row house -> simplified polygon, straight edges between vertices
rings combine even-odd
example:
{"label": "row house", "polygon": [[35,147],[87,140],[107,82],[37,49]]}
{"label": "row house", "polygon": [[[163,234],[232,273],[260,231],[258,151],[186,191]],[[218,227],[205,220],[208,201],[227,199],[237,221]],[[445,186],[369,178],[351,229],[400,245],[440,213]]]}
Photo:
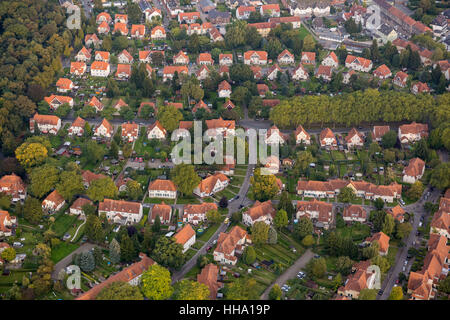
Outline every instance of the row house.
{"label": "row house", "polygon": [[71,62],[70,67],[70,74],[76,75],[78,76],[83,75],[86,71],[87,67],[86,63],[82,62]]}
{"label": "row house", "polygon": [[253,206],[243,213],[242,217],[242,221],[245,225],[252,226],[257,222],[264,222],[269,225],[272,225],[274,219],[276,214],[276,210],[272,204],[271,200],[263,202],[256,201]]}
{"label": "row house", "polygon": [[172,215],[172,207],[169,205],[165,204],[164,200],[163,202],[162,200],[161,204],[155,204],[151,209],[151,216],[150,220],[152,224],[155,223],[156,216],[160,216],[159,217],[161,224],[167,225],[170,224],[171,219]]}
{"label": "row house", "polygon": [[126,122],[128,123],[123,123],[121,127],[121,136],[123,140],[128,142],[131,143],[137,140],[139,135],[139,125],[134,122],[130,123],[131,122]]}
{"label": "row house", "polygon": [[228,233],[221,232],[219,235],[216,248],[213,253],[214,261],[224,264],[229,265],[235,265],[238,259],[236,255],[238,254],[242,254],[245,247],[246,246],[251,243],[250,237],[245,230],[238,226],[234,226]]}
{"label": "row house", "polygon": [[58,211],[64,206],[65,202],[64,198],[56,191],[58,190],[54,190],[44,199],[42,203],[42,207],[43,211],[50,214],[54,213]]}
{"label": "row house", "polygon": [[85,215],[85,213],[83,207],[87,205],[93,205],[93,203],[91,200],[81,197],[80,197],[76,199],[70,207],[69,209],[69,213],[72,215],[75,215],[84,217]]}
{"label": "row house", "polygon": [[373,65],[371,60],[351,55],[347,55],[345,62],[345,67],[356,71],[367,72],[371,70]]}
{"label": "row house", "polygon": [[44,97],[45,102],[48,103],[48,104],[52,110],[55,110],[60,106],[64,104],[68,104],[71,107],[73,107],[74,103],[73,102],[73,98],[68,96],[67,96],[52,95],[48,97]]}
{"label": "row house", "polygon": [[410,272],[408,281],[407,290],[408,295],[410,295],[410,300],[429,300],[435,298],[439,282],[448,276],[449,264],[450,263],[449,256],[449,251],[450,247],[447,244],[448,238],[438,234],[431,234],[427,244],[428,251],[425,257],[423,266],[421,270],[416,272]]}
{"label": "row house", "polygon": [[345,285],[338,288],[338,294],[342,297],[346,297],[352,299],[358,299],[360,294],[362,290],[367,289],[375,289],[376,280],[377,276],[381,278],[381,275],[377,275],[376,269],[370,267],[372,264],[370,260],[365,260],[367,261],[362,261],[352,266],[352,273],[350,274],[345,282]]}
{"label": "row house", "polygon": [[305,129],[300,125],[296,128],[296,129],[294,133],[296,144],[300,144],[302,143],[306,145],[310,145],[311,143],[311,137],[309,133],[307,133]]}
{"label": "row house", "polygon": [[121,200],[104,199],[103,201],[99,203],[98,214],[100,215],[105,214],[108,221],[122,225],[130,225],[138,223],[142,219],[143,213],[143,208],[141,203]]}
{"label": "row house", "polygon": [[36,112],[33,117],[33,118],[30,119],[30,132],[34,134],[36,127],[37,127],[40,132],[45,134],[47,133],[54,134],[56,135],[61,127],[61,120],[59,117],[52,115],[40,115]]}
{"label": "row house", "polygon": [[343,213],[343,220],[347,222],[357,222],[364,223],[367,219],[367,211],[360,205],[350,205],[346,207],[345,206]]}
{"label": "row house", "polygon": [[219,209],[215,203],[209,203],[205,202],[201,204],[189,204],[184,206],[183,213],[183,222],[188,223],[195,225],[207,220],[207,212],[213,210],[215,211]]}
{"label": "row house", "polygon": [[327,229],[330,227],[333,221],[333,204],[313,199],[309,201],[297,201],[296,215],[296,219],[301,219],[299,218],[305,217],[315,222],[315,226]]}
{"label": "row house", "polygon": [[[181,29],[185,29],[188,36],[189,35],[190,36],[194,34],[201,35],[205,35],[213,29],[213,25],[209,22],[205,22],[201,24],[197,23],[187,24],[181,24],[180,27]],[[214,28],[214,29],[218,30],[215,28]]]}
{"label": "row house", "polygon": [[166,138],[167,132],[166,130],[157,119],[156,122],[149,126],[147,130],[147,137],[149,140],[154,139],[162,140]]}
{"label": "row house", "polygon": [[132,264],[121,271],[111,276],[104,281],[96,285],[76,298],[75,300],[96,300],[97,295],[105,288],[116,282],[127,283],[133,286],[139,286],[141,282],[141,278],[143,273],[149,269],[149,267],[155,263],[152,259],[148,258],[144,253],[140,253],[139,256],[141,260],[137,262]]}
{"label": "row house", "polygon": [[84,130],[86,122],[85,120],[78,116],[73,122],[69,128],[68,131],[68,135],[71,136],[75,135],[77,136],[81,136],[84,134]]}
{"label": "row house", "polygon": [[57,91],[60,92],[65,93],[72,90],[74,86],[72,80],[65,78],[59,78],[57,82],[56,83]]}
{"label": "row house", "polygon": [[289,7],[291,15],[302,17],[310,17],[313,15],[316,17],[330,16],[330,4],[325,1],[318,0],[318,1],[299,2],[295,2],[294,4]]}
{"label": "row house", "polygon": [[440,201],[439,209],[434,215],[430,225],[430,234],[437,234],[443,236],[450,240],[450,198],[444,197]]}
{"label": "row house", "polygon": [[429,125],[420,123],[412,122],[411,124],[407,124],[399,126],[398,133],[398,137],[401,143],[405,144],[409,143],[413,143],[418,141],[424,138],[428,137],[428,126]]}
{"label": "row house", "polygon": [[219,282],[218,283],[219,270],[218,266],[212,263],[209,263],[209,264],[205,266],[199,274],[197,274],[197,282],[205,285],[208,287],[210,294],[209,296],[210,300],[215,300],[218,296],[218,290],[223,287],[223,283]]}
{"label": "row house", "polygon": [[248,65],[253,64],[259,65],[263,65],[267,64],[268,55],[266,51],[246,51],[244,54],[244,63]]}
{"label": "row house", "polygon": [[319,181],[308,180],[310,181],[299,180],[297,186],[297,193],[305,197],[326,198],[333,198],[338,195],[341,189],[345,187],[348,187],[352,189],[357,197],[361,197],[367,200],[375,200],[379,198],[386,202],[392,203],[395,199],[399,199],[401,196],[402,185],[396,183],[392,183],[389,185],[376,185],[363,181],[348,181],[340,179],[333,179],[335,180]]}
{"label": "row house", "polygon": [[12,228],[17,224],[17,220],[15,216],[11,217],[9,213],[10,212],[8,212],[4,210],[0,210],[0,236],[5,237],[11,236],[12,234]]}
{"label": "row house", "polygon": [[150,198],[160,198],[175,199],[177,194],[177,189],[174,183],[170,180],[168,180],[156,179],[149,184],[148,189],[148,193]]}
{"label": "row house", "polygon": [[166,32],[163,26],[155,26],[151,31],[151,39],[154,40],[165,40],[166,38]]}
{"label": "row house", "polygon": [[26,186],[21,178],[14,174],[9,175],[5,175],[0,178],[0,193],[5,194],[11,197],[12,202],[24,201],[27,195],[27,191]]}
{"label": "row house", "polygon": [[94,129],[94,136],[98,137],[111,138],[113,134],[114,130],[113,126],[104,118],[100,124]]}
{"label": "row house", "polygon": [[409,162],[408,166],[404,168],[403,172],[402,173],[403,175],[402,180],[403,182],[412,184],[421,179],[424,173],[425,169],[425,163],[422,159],[418,158],[414,158],[409,161]]}
{"label": "row house", "polygon": [[108,77],[110,73],[110,64],[106,62],[102,61],[94,61],[91,66],[91,76],[100,77]]}
{"label": "row house", "polygon": [[231,13],[226,11],[220,11],[215,9],[208,12],[207,17],[210,22],[215,25],[220,25],[229,24],[231,19]]}
{"label": "row house", "polygon": [[256,29],[259,34],[264,38],[266,38],[272,29],[274,29],[277,25],[276,23],[272,22],[260,22],[256,23],[252,23],[247,25],[248,27],[252,27]]}
{"label": "row house", "polygon": [[165,66],[163,70],[163,81],[171,80],[176,72],[179,76],[182,74],[188,74],[188,70],[187,66]]}
{"label": "row house", "polygon": [[223,174],[219,173],[215,173],[214,175],[211,175],[202,180],[198,186],[194,189],[193,193],[197,195],[202,198],[207,196],[211,196],[218,192],[222,191],[228,186],[230,179]]}
{"label": "row house", "polygon": [[196,234],[194,230],[191,226],[190,224],[186,224],[185,226],[174,235],[175,241],[177,243],[182,245],[183,247],[182,252],[185,253],[196,241]]}

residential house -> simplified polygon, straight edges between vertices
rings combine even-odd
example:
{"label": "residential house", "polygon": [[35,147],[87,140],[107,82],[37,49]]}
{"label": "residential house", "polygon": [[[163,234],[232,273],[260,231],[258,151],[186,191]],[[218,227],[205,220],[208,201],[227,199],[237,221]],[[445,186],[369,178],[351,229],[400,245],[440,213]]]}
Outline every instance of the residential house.
{"label": "residential house", "polygon": [[201,204],[189,204],[184,206],[183,213],[183,222],[188,223],[195,225],[202,222],[207,220],[207,215],[206,217],[207,212],[211,211],[212,210],[218,210],[217,204],[213,203],[205,202]]}
{"label": "residential house", "polygon": [[235,121],[233,120],[223,120],[221,116],[219,119],[215,119],[207,120],[205,121],[207,126],[209,135],[215,136],[216,135],[221,134],[226,136],[227,135],[234,135],[235,133]]}
{"label": "residential house", "polygon": [[267,72],[267,79],[271,80],[272,81],[277,79],[278,73],[282,73],[283,72],[281,68],[276,63],[270,67]]}
{"label": "residential house", "polygon": [[229,183],[230,179],[223,174],[219,173],[215,173],[214,175],[210,175],[201,181],[199,185],[194,189],[193,193],[197,195],[202,198],[205,197],[214,195],[216,193],[221,191],[227,187]]}
{"label": "residential house", "polygon": [[59,78],[59,79],[56,83],[57,91],[65,93],[66,92],[71,91],[74,86],[72,80],[65,78]]}
{"label": "residential house", "polygon": [[120,23],[127,24],[128,22],[128,15],[124,14],[115,14],[115,18],[114,23]]}
{"label": "residential house", "polygon": [[174,183],[170,180],[168,180],[156,179],[149,184],[148,189],[148,193],[150,198],[162,198],[175,199],[177,194],[177,189]]}
{"label": "residential house", "polygon": [[68,104],[71,107],[73,107],[73,98],[68,96],[67,96],[52,95],[48,97],[44,97],[45,102],[47,102],[51,109],[54,110],[55,110],[60,106],[64,104]]}
{"label": "residential house", "polygon": [[82,177],[84,186],[86,189],[90,186],[92,182],[99,179],[103,179],[108,177],[102,174],[96,174],[92,172],[89,170],[85,170],[83,171],[82,172]]}
{"label": "residential house", "polygon": [[256,201],[253,206],[243,213],[242,217],[242,221],[245,225],[252,226],[254,223],[262,221],[269,225],[271,225],[275,216],[277,211],[272,204],[271,200],[263,202]]}
{"label": "residential house", "polygon": [[165,40],[166,38],[166,32],[163,26],[157,26],[153,28],[152,27],[151,34],[151,39],[154,40]]}
{"label": "residential house", "polygon": [[114,28],[113,33],[115,34],[119,34],[123,36],[127,36],[129,31],[126,23],[117,22],[114,24]]}
{"label": "residential house", "polygon": [[163,81],[171,80],[176,72],[179,74],[177,75],[185,74],[187,75],[188,74],[188,70],[187,66],[165,66],[163,70]]}
{"label": "residential house", "polygon": [[347,222],[357,222],[364,223],[367,219],[367,211],[360,205],[350,205],[346,207],[345,206],[343,213],[343,220]]}
{"label": "residential house", "polygon": [[161,224],[167,225],[170,224],[171,219],[172,215],[172,208],[171,206],[166,204],[162,200],[161,204],[155,204],[151,209],[151,223],[155,223],[156,216],[160,216],[159,217]]}
{"label": "residential house", "polygon": [[86,63],[82,62],[71,62],[70,67],[70,74],[73,74],[78,76],[83,75],[86,71],[87,67]]}
{"label": "residential house", "polygon": [[401,223],[405,222],[404,221],[406,211],[399,205],[394,206],[396,207],[389,208],[387,209],[387,213],[393,217],[393,218]]}
{"label": "residential house", "polygon": [[9,213],[10,212],[8,212],[4,210],[0,210],[0,236],[7,237],[12,235],[12,227],[13,227],[17,224],[17,220],[16,217],[11,217]]}
{"label": "residential house", "polygon": [[90,100],[87,105],[91,106],[95,108],[97,112],[99,112],[103,110],[104,106],[97,98],[96,96],[93,96]]}
{"label": "residential house", "polygon": [[186,224],[185,226],[174,235],[175,241],[183,246],[183,250],[181,251],[184,253],[195,243],[196,239],[196,234],[194,230],[191,226],[190,224]]}
{"label": "residential house", "polygon": [[409,161],[409,162],[408,166],[403,170],[403,176],[402,180],[403,182],[412,184],[421,179],[424,173],[425,169],[425,162],[419,158],[414,158]]}
{"label": "residential house", "polygon": [[212,65],[214,64],[214,60],[212,58],[210,53],[200,53],[196,61],[197,65]]}
{"label": "residential house", "polygon": [[269,92],[269,88],[266,84],[262,83],[264,84],[257,84],[257,90],[259,94],[260,97],[264,98],[267,92]]}
{"label": "residential house", "polygon": [[295,131],[294,133],[296,141],[296,144],[300,144],[302,143],[306,145],[310,145],[311,143],[311,137],[301,125],[299,125]]}
{"label": "residential house", "polygon": [[20,177],[13,173],[13,174],[9,175],[5,175],[0,178],[0,193],[10,196],[12,202],[24,201],[27,195],[26,186],[23,181]]}
{"label": "residential house", "polygon": [[76,300],[95,300],[97,295],[105,288],[116,282],[123,282],[128,283],[134,286],[138,286],[141,282],[140,280],[143,273],[149,269],[149,267],[155,263],[152,259],[148,258],[144,253],[140,253],[139,256],[141,259],[140,261],[132,264],[121,271],[111,276],[104,281],[96,285],[76,298]]}
{"label": "residential house", "polygon": [[110,32],[110,28],[109,24],[105,21],[103,21],[97,28],[97,32],[100,34],[108,34]]}
{"label": "residential house", "polygon": [[411,88],[411,92],[415,94],[424,93],[429,93],[430,91],[430,89],[427,84],[419,81],[415,83],[414,83]]}
{"label": "residential house", "polygon": [[209,263],[203,268],[199,274],[197,274],[197,282],[200,283],[205,284],[208,288],[210,293],[209,297],[211,301],[217,298],[217,293],[219,289],[223,287],[223,284],[218,282],[218,280],[219,268],[215,265],[211,263]]}
{"label": "residential house", "polygon": [[137,140],[139,135],[139,125],[134,122],[131,123],[129,122],[121,124],[121,135],[122,139],[130,143],[131,143]]}
{"label": "residential house", "polygon": [[129,64],[118,64],[117,67],[116,74],[115,72],[115,77],[119,79],[123,79],[128,80],[131,76],[131,65]]}
{"label": "residential house", "polygon": [[80,117],[78,116],[71,125],[68,130],[68,135],[70,136],[74,135],[81,136],[84,134],[84,130],[86,121]]}
{"label": "residential house", "polygon": [[267,62],[268,56],[266,51],[246,51],[244,54],[244,63],[249,65],[250,64],[263,65],[267,64]]}
{"label": "residential house", "polygon": [[334,52],[332,50],[324,59],[321,64],[325,66],[334,67],[332,68],[337,68],[339,64],[339,62],[338,58]]}
{"label": "residential house", "polygon": [[226,24],[230,23],[231,17],[231,13],[227,11],[221,11],[214,9],[210,11],[209,11],[207,15],[208,19],[212,24],[217,25]]}
{"label": "residential house", "polygon": [[230,100],[228,99],[223,105],[223,107],[229,110],[231,110],[235,108],[235,107],[234,103]]}
{"label": "residential house", "polygon": [[345,142],[347,146],[347,149],[356,148],[361,148],[365,145],[364,144],[365,139],[363,134],[356,130],[356,128],[352,128],[351,130],[345,138]]}
{"label": "residential house", "polygon": [[384,64],[383,64],[373,71],[373,75],[378,78],[382,80],[386,79],[392,76],[392,74],[389,68]]}
{"label": "residential house", "polygon": [[79,51],[75,57],[75,60],[85,62],[90,61],[92,56],[90,52],[91,51],[87,49],[83,46],[81,50]]}
{"label": "residential house", "polygon": [[34,134],[36,126],[40,132],[45,134],[47,133],[54,134],[56,135],[61,127],[61,120],[59,117],[52,115],[40,115],[36,112],[33,117],[33,118],[30,119],[30,132]]}
{"label": "residential house", "polygon": [[324,80],[325,81],[331,81],[332,77],[332,67],[330,66],[319,65],[318,69],[315,76]]}
{"label": "residential house", "polygon": [[118,62],[122,64],[132,64],[134,60],[130,53],[125,49],[118,55]]}
{"label": "residential house", "polygon": [[293,64],[295,63],[295,58],[293,54],[286,49],[285,49],[278,55],[277,59],[278,63],[286,65]]}
{"label": "residential house", "polygon": [[91,200],[81,197],[80,197],[76,199],[70,207],[69,212],[70,214],[74,215],[85,216],[85,212],[84,211],[83,206],[88,205],[93,205],[93,203]]}
{"label": "residential house", "polygon": [[213,253],[214,261],[224,264],[231,265],[235,265],[238,259],[236,254],[240,254],[244,251],[245,246],[251,243],[250,237],[245,230],[238,226],[234,226],[228,233],[221,232],[219,235],[216,248]]}
{"label": "residential house", "polygon": [[287,16],[285,17],[273,17],[269,18],[268,22],[271,23],[279,24],[284,23],[289,23],[292,25],[293,29],[297,29],[301,27],[301,21],[300,17],[294,16]]}
{"label": "residential house", "polygon": [[393,82],[394,84],[403,88],[405,88],[407,84],[408,74],[402,71],[398,71],[394,77]]}
{"label": "residential house", "polygon": [[221,98],[230,98],[232,92],[231,89],[231,85],[225,80],[224,80],[219,84],[218,89],[218,96]]}
{"label": "residential house", "polygon": [[233,63],[233,55],[231,54],[219,54],[219,65],[222,66],[231,66]]}
{"label": "residential house", "polygon": [[265,164],[263,169],[260,169],[267,174],[277,174],[279,171],[280,165],[280,161],[278,157],[273,155],[274,156],[270,156],[265,159]]}
{"label": "residential house", "polygon": [[280,17],[280,8],[278,3],[274,3],[276,4],[266,4],[261,6],[260,8],[260,12],[261,16],[265,16],[276,17]]}
{"label": "residential house", "polygon": [[280,145],[284,144],[289,137],[281,132],[277,127],[278,126],[273,125],[269,130],[267,130],[265,141],[266,144],[271,145],[280,144]]}
{"label": "residential house", "polygon": [[99,202],[98,215],[105,214],[108,221],[122,225],[130,225],[138,223],[142,219],[143,215],[143,207],[141,203],[121,200],[104,199],[100,204]]}
{"label": "residential house", "polygon": [[292,79],[295,80],[299,81],[300,80],[308,80],[309,78],[309,74],[305,67],[300,63],[292,72]]}
{"label": "residential house", "polygon": [[326,128],[322,130],[320,134],[320,146],[324,148],[336,148],[337,146],[337,141],[335,136],[333,132],[328,128]]}
{"label": "residential house", "polygon": [[323,201],[319,201],[315,199],[308,201],[297,201],[296,219],[301,219],[299,218],[305,217],[312,220],[317,227],[328,229],[331,225],[333,221],[333,208],[332,204]]}
{"label": "residential house", "polygon": [[372,133],[372,139],[378,142],[380,142],[385,134],[390,131],[390,127],[388,126],[374,126],[371,135]]}
{"label": "residential house", "polygon": [[87,34],[85,37],[85,46],[88,47],[93,46],[97,48],[100,44],[101,42],[96,34],[95,33],[93,34]]}
{"label": "residential house", "polygon": [[91,65],[91,76],[102,77],[108,77],[108,76],[110,72],[110,67],[109,63],[102,61],[94,61]]}
{"label": "residential house", "polygon": [[56,191],[58,190],[54,190],[46,197],[42,203],[42,208],[45,212],[50,213],[50,214],[58,211],[64,206],[65,202],[64,198]]}
{"label": "residential house", "polygon": [[367,72],[371,70],[373,65],[371,60],[351,55],[347,55],[345,62],[345,67],[356,71]]}
{"label": "residential house", "polygon": [[173,63],[176,64],[182,64],[186,65],[189,64],[189,57],[182,51],[181,51],[173,57]]}
{"label": "residential house", "polygon": [[145,35],[145,25],[141,25],[132,24],[131,32],[131,36],[132,38],[143,39]]}
{"label": "residential house", "polygon": [[110,53],[107,51],[95,51],[94,59],[97,61],[100,61],[109,62],[110,58]]}
{"label": "residential house", "polygon": [[364,242],[367,243],[371,243],[375,241],[377,241],[379,245],[379,254],[383,256],[385,256],[388,254],[390,237],[381,231],[376,233],[371,236],[366,238]]}
{"label": "residential house", "polygon": [[315,59],[316,55],[316,53],[314,52],[302,52],[301,59],[301,64],[306,64],[315,65],[316,63]]}
{"label": "residential house", "polygon": [[429,125],[420,123],[412,122],[411,124],[407,124],[399,126],[398,133],[398,137],[402,144],[403,143],[412,143],[420,140],[424,138],[428,137],[428,126]]}
{"label": "residential house", "polygon": [[167,133],[166,129],[162,126],[158,120],[156,120],[156,122],[149,126],[147,131],[147,135],[148,139],[157,139],[161,140],[166,138]]}
{"label": "residential house", "polygon": [[114,130],[112,125],[104,118],[100,124],[95,128],[94,132],[94,136],[100,137],[111,138]]}
{"label": "residential house", "polygon": [[250,16],[251,12],[255,12],[256,10],[254,6],[239,6],[236,10],[236,18],[240,20],[247,20]]}
{"label": "residential house", "polygon": [[[362,290],[367,289],[374,289],[375,287],[377,275],[375,269],[369,267],[372,265],[370,260],[366,260],[355,264],[352,268],[352,273],[348,277],[346,281],[344,286],[339,287],[337,293],[342,296],[353,299],[358,299],[360,294]],[[378,277],[382,277],[379,274]]]}
{"label": "residential house", "polygon": [[180,12],[178,15],[178,22],[181,23],[187,23],[189,24],[194,23],[198,20],[202,18],[201,17],[200,13],[196,11],[197,12]]}

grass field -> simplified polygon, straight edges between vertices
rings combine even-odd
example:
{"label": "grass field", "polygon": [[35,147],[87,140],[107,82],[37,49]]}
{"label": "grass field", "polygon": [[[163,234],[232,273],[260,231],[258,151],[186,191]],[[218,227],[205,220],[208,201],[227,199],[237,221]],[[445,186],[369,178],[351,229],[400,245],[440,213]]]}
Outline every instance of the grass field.
{"label": "grass field", "polygon": [[61,237],[62,236],[75,224],[77,224],[77,220],[78,216],[65,214],[61,214],[57,217],[56,217],[55,221],[52,226],[52,230],[55,232],[57,237]]}
{"label": "grass field", "polygon": [[53,249],[52,247],[51,254],[51,260],[55,263],[59,262],[61,260],[79,247],[77,244],[65,242],[63,242]]}
{"label": "grass field", "polygon": [[359,223],[355,223],[351,225],[343,227],[344,228],[337,228],[336,231],[341,235],[344,237],[351,237],[353,241],[360,241],[364,239],[369,236],[370,236],[370,227],[367,225]]}
{"label": "grass field", "polygon": [[197,238],[197,240],[199,240],[205,242],[209,240],[211,236],[215,233],[218,228],[219,228],[220,224],[217,223],[207,228],[202,235]]}

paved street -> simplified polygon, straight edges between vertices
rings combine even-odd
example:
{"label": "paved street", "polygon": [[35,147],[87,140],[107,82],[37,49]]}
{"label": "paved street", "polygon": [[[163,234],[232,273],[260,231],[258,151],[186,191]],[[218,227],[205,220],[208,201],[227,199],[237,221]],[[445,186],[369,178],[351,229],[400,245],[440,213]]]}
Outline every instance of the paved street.
{"label": "paved street", "polygon": [[281,288],[287,281],[287,280],[295,278],[300,270],[302,270],[311,259],[313,258],[314,254],[309,248],[299,259],[282,274],[264,291],[260,298],[262,300],[268,300],[268,296],[270,291],[275,284],[278,284]]}
{"label": "paved street", "polygon": [[[179,271],[173,273],[172,280],[172,284],[182,279],[196,264],[197,260],[199,256],[207,253],[206,248],[213,245],[213,241],[217,239],[221,232],[225,232],[228,226],[226,224],[222,223],[215,233],[210,238],[197,252],[189,261],[187,261]],[[237,211],[240,209],[240,205],[246,201],[245,197],[248,191],[249,187],[250,177],[253,171],[254,165],[249,165],[247,171],[246,176],[238,194],[240,198],[229,203],[228,208],[228,213],[227,217],[231,217],[232,213]]]}
{"label": "paved street", "polygon": [[407,265],[407,269],[403,272],[404,261],[406,260],[408,249],[412,246],[414,241],[418,242],[416,234],[420,221],[420,217],[427,215],[423,207],[423,206],[426,201],[432,202],[437,200],[440,195],[439,191],[435,190],[430,194],[429,198],[425,201],[424,197],[429,190],[427,187],[420,200],[413,204],[402,207],[409,213],[413,214],[413,220],[411,223],[413,228],[407,239],[404,241],[405,245],[398,250],[396,257],[395,264],[390,270],[386,278],[382,284],[381,288],[384,294],[376,296],[378,300],[386,300],[388,299],[393,286],[398,278],[398,274],[402,272],[406,275],[408,274],[412,264],[413,259],[410,260]]}
{"label": "paved street", "polygon": [[72,263],[72,258],[74,254],[79,254],[83,252],[88,251],[95,247],[99,247],[97,245],[89,243],[85,243],[64,258],[56,264],[55,265],[51,276],[53,280],[58,280],[58,275],[61,269],[63,269],[68,266]]}

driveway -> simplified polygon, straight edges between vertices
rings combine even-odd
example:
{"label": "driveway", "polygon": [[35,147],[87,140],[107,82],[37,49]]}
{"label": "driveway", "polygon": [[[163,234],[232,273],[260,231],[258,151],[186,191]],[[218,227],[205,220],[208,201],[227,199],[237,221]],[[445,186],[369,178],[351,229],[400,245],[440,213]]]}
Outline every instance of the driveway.
{"label": "driveway", "polygon": [[300,270],[304,268],[309,261],[313,258],[314,254],[309,248],[300,258],[281,275],[275,280],[275,282],[270,285],[261,296],[260,299],[263,300],[268,300],[268,296],[270,291],[275,284],[278,284],[280,287],[287,282],[287,280],[295,278]]}
{"label": "driveway", "polygon": [[56,264],[54,267],[51,277],[54,280],[58,280],[58,275],[61,269],[63,269],[72,263],[72,258],[74,254],[79,254],[83,252],[88,251],[95,247],[99,247],[97,245],[89,243],[86,243],[81,246],[68,255]]}

